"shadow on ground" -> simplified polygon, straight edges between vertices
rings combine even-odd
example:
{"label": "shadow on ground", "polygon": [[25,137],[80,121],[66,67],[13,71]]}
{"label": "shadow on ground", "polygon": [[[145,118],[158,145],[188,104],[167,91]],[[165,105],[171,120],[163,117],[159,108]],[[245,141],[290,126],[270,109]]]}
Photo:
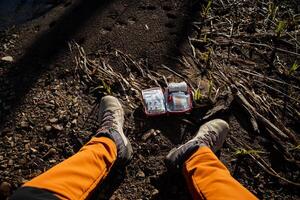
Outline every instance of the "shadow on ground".
{"label": "shadow on ground", "polygon": [[3,89],[0,94],[1,103],[0,114],[0,123],[2,124],[10,114],[14,113],[15,111],[22,102],[27,93],[43,73],[47,71],[57,55],[64,49],[67,47],[67,42],[72,39],[72,36],[81,29],[84,22],[88,21],[94,12],[98,13],[105,9],[110,4],[114,1],[101,1],[93,0],[91,1],[79,1],[71,8],[66,11],[55,23],[55,25],[48,30],[40,34],[25,51],[23,56],[16,61],[8,72],[0,79],[4,87],[8,87]]}
{"label": "shadow on ground", "polygon": [[[146,1],[128,1],[124,0],[116,1],[101,1],[94,0],[90,1],[76,1],[60,18],[49,25],[49,30],[43,32],[32,41],[32,45],[26,49],[23,56],[17,60],[12,67],[1,79],[5,87],[4,91],[0,91],[1,106],[0,109],[0,127],[4,125],[7,120],[14,120],[14,114],[20,107],[30,90],[42,75],[61,65],[60,59],[67,59],[70,64],[73,58],[68,54],[67,42],[71,40],[76,41],[90,52],[109,49],[120,49],[138,59],[146,60],[154,70],[163,63],[174,68],[177,62],[176,59],[181,53],[181,49],[187,49],[185,46],[187,37],[191,32],[193,27],[192,22],[197,16],[199,10],[200,4],[195,5],[192,0],[183,2],[179,1],[163,1],[156,0],[152,2]],[[195,131],[197,127],[188,123],[183,124],[181,117],[163,117],[156,119],[146,120],[148,127],[161,129],[163,133],[170,140],[172,144],[180,144],[186,137],[190,137]],[[188,196],[186,189],[182,189],[184,182],[182,177],[172,176],[165,172],[150,180],[150,184],[159,189],[160,193],[153,196],[153,199],[171,199],[176,196],[177,190],[182,190],[182,196]],[[104,198],[110,198],[116,188],[118,188],[124,178],[113,170],[103,185],[109,185],[108,189],[104,189],[106,194]],[[149,170],[149,174],[154,174],[156,169],[161,170],[161,166],[157,165]],[[131,173],[135,173],[134,170],[139,168],[138,164],[140,161],[136,158],[137,162],[133,164]],[[165,156],[160,152],[160,159]],[[162,120],[165,123],[157,123]],[[140,145],[137,141],[135,146]],[[160,145],[159,140],[156,145]],[[147,169],[148,165],[143,168]]]}
{"label": "shadow on ground", "polygon": [[[4,76],[0,79],[3,88],[0,92],[1,105],[0,110],[0,123],[3,124],[8,118],[19,106],[30,89],[43,74],[51,68],[59,66],[60,62],[54,62],[59,58],[66,59],[67,49],[67,42],[71,40],[76,40],[88,49],[93,50],[112,48],[117,48],[127,52],[138,58],[148,60],[150,66],[158,66],[163,63],[173,67],[176,63],[176,56],[178,56],[188,36],[192,29],[192,21],[197,15],[199,5],[193,6],[193,1],[181,2],[167,1],[163,3],[159,1],[153,3],[136,1],[131,2],[125,1],[93,1],[77,1],[69,8],[65,12],[58,20],[52,22],[49,26],[50,28],[37,36],[32,42],[31,46],[25,49],[22,57],[18,59]],[[151,26],[149,30],[145,30],[144,26]],[[131,22],[137,24],[129,26]],[[148,20],[150,25],[145,24]]]}

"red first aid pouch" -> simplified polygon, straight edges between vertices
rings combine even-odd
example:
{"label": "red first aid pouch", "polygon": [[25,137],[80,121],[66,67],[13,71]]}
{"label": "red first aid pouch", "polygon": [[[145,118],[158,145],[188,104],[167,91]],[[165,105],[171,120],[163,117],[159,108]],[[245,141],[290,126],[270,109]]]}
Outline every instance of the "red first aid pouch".
{"label": "red first aid pouch", "polygon": [[173,113],[185,113],[191,111],[192,107],[192,97],[190,89],[184,81],[179,83],[170,83],[164,90],[159,87],[146,89],[147,90],[142,90],[143,103],[145,112],[147,116],[162,115],[168,113],[172,114]]}

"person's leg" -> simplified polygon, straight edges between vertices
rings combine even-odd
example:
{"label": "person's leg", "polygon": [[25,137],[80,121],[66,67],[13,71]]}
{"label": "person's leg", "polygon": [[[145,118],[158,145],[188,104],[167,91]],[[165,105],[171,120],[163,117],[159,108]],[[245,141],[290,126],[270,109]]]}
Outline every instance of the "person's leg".
{"label": "person's leg", "polygon": [[117,158],[117,149],[115,143],[111,139],[104,137],[94,137],[76,154],[68,159],[50,169],[44,173],[28,182],[23,185],[23,191],[27,191],[24,188],[36,188],[49,191],[50,192],[60,199],[85,199],[106,176]]}
{"label": "person's leg", "polygon": [[185,177],[190,191],[194,199],[258,199],[233,178],[225,167],[214,154],[214,152],[220,149],[223,144],[229,129],[228,125],[225,121],[218,119],[209,122],[201,126],[195,137],[186,143],[178,147],[171,150],[167,156],[166,161],[167,167],[173,170],[183,171]]}
{"label": "person's leg", "polygon": [[251,193],[232,177],[227,169],[219,160],[211,150],[207,147],[200,147],[184,164],[183,168],[186,181],[187,181],[188,187],[194,199],[223,199],[258,199]]}
{"label": "person's leg", "polygon": [[73,156],[59,164],[32,180],[26,183],[14,193],[11,199],[78,199],[86,199],[97,186],[102,182],[109,172],[115,162],[122,165],[131,159],[132,153],[132,149],[129,141],[123,132],[124,112],[121,105],[117,99],[111,96],[107,96],[102,99],[100,106],[100,128],[95,136]]}

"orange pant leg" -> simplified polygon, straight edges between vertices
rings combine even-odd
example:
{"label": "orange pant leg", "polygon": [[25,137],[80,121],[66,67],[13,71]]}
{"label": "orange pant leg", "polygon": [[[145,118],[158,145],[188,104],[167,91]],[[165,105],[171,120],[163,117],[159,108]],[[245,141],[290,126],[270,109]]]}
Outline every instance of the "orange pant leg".
{"label": "orange pant leg", "polygon": [[48,190],[52,192],[61,199],[85,199],[106,176],[116,159],[117,155],[117,149],[115,143],[111,139],[103,137],[94,137],[84,146],[80,150],[80,151],[71,157],[30,181],[22,185],[32,187]]}
{"label": "orange pant leg", "polygon": [[211,199],[215,200],[219,199],[226,200],[241,199],[245,200],[254,199],[258,199],[251,193],[232,177],[227,169],[215,155],[208,147],[201,147],[185,162],[183,167],[185,179],[187,180],[188,186],[191,192],[194,199]]}

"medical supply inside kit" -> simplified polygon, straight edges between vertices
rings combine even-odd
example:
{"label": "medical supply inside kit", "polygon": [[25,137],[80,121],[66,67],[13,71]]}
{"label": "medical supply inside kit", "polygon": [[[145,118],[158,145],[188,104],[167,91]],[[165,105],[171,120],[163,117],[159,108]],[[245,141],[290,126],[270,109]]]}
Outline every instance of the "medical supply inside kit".
{"label": "medical supply inside kit", "polygon": [[161,115],[167,113],[184,113],[189,112],[192,108],[192,97],[191,92],[188,86],[184,81],[179,83],[170,83],[167,88],[163,89],[159,87],[151,88],[142,91],[143,102],[145,113],[150,116],[157,115]]}

